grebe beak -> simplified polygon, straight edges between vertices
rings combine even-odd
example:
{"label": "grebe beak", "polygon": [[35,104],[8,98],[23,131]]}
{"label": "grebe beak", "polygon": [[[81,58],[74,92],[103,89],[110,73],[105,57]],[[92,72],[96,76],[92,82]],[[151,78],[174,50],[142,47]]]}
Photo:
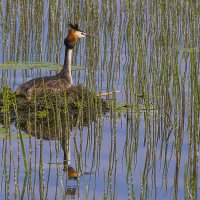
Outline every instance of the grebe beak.
{"label": "grebe beak", "polygon": [[81,35],[83,35],[83,37],[89,37],[89,35],[87,33],[83,32],[81,32]]}
{"label": "grebe beak", "polygon": [[84,33],[86,32],[81,31],[81,37],[88,37],[97,38],[99,36],[91,34]]}
{"label": "grebe beak", "polygon": [[98,36],[97,35],[89,34],[84,33],[86,37],[98,38]]}

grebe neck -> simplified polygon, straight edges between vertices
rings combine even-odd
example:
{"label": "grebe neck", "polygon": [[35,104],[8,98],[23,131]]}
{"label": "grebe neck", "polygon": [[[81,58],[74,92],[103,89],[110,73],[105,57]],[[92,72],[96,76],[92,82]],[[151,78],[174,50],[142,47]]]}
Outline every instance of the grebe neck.
{"label": "grebe neck", "polygon": [[71,69],[71,65],[72,53],[72,49],[70,49],[66,47],[65,54],[64,64],[62,70],[58,75],[60,77],[67,79],[67,81],[71,84],[73,84],[72,80]]}

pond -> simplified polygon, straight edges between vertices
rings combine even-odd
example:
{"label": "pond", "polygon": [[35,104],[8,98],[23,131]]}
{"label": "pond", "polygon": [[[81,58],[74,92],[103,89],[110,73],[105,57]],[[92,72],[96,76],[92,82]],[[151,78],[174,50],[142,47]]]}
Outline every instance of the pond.
{"label": "pond", "polygon": [[[27,112],[24,116],[15,107],[14,112],[17,117],[13,118],[13,112],[10,112],[9,99],[3,100],[4,104],[0,106],[0,199],[199,199],[200,185],[199,153],[200,139],[200,34],[200,1],[183,0],[179,1],[147,1],[135,0],[99,1],[45,0],[21,1],[1,0],[0,8],[0,92],[5,91],[5,87],[15,91],[17,87],[23,83],[36,77],[57,74],[59,69],[54,67],[58,65],[63,65],[65,48],[64,39],[68,32],[68,23],[78,23],[81,30],[98,37],[81,39],[73,50],[72,62],[73,66],[81,66],[72,71],[74,85],[80,84],[96,94],[105,94],[101,96],[110,107],[105,113],[99,104],[92,105],[93,112],[80,109],[76,116],[64,116],[60,113],[67,114],[58,105],[53,118],[43,111],[37,112],[37,119]],[[21,123],[20,117],[24,117]]]}

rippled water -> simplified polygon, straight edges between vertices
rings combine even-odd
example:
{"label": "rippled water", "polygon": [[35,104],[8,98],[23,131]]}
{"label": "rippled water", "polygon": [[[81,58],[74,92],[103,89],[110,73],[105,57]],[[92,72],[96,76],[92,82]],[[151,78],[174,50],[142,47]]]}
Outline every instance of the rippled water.
{"label": "rippled water", "polygon": [[[200,126],[200,65],[199,61],[200,5],[199,1],[113,1],[96,1],[46,0],[20,1],[2,0],[0,4],[0,63],[11,62],[31,61],[54,62],[62,64],[64,57],[64,38],[67,34],[67,22],[78,23],[81,29],[88,33],[98,35],[98,39],[88,38],[79,42],[73,53],[73,64],[85,67],[86,71],[73,71],[73,77],[75,84],[81,83],[97,93],[121,90],[109,97],[113,108],[104,116],[99,116],[85,126],[80,120],[72,130],[70,136],[70,160],[68,164],[82,174],[78,180],[69,180],[63,164],[64,160],[62,144],[59,140],[45,140],[32,136],[22,141],[25,147],[29,173],[25,173],[23,150],[21,140],[3,136],[0,140],[1,157],[0,172],[0,199],[96,199],[199,199],[199,183],[200,179],[199,160]],[[24,81],[43,75],[58,73],[50,70],[1,70],[0,89],[8,85],[13,91]],[[9,133],[17,134],[19,130],[17,122],[12,122],[9,126]],[[36,132],[45,132],[45,128],[37,127]],[[5,120],[1,120],[0,127],[5,127]],[[57,134],[56,130],[51,126],[51,131]]]}

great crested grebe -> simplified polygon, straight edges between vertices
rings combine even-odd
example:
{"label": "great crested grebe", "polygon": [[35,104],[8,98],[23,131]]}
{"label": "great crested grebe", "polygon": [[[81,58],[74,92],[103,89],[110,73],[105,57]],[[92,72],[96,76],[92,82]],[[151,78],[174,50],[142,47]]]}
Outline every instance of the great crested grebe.
{"label": "great crested grebe", "polygon": [[63,68],[59,74],[52,76],[41,77],[33,79],[23,84],[17,88],[16,93],[16,94],[20,95],[31,96],[36,93],[37,94],[41,94],[44,90],[49,91],[59,92],[63,90],[65,90],[72,86],[73,82],[72,83],[71,66],[72,51],[79,38],[83,38],[90,35],[88,35],[79,29],[77,23],[76,25],[70,24],[67,25],[71,28],[70,29],[67,36],[64,40],[64,43],[66,47],[65,52],[65,56]]}

